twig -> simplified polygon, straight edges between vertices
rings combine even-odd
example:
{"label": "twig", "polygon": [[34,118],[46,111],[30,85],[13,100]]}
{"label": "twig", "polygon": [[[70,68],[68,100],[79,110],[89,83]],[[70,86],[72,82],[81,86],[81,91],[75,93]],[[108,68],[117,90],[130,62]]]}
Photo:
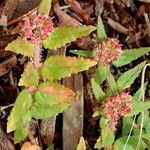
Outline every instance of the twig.
{"label": "twig", "polygon": [[0,110],[1,112],[8,108],[15,106],[13,105],[15,104],[11,104],[9,105],[0,107]]}
{"label": "twig", "polygon": [[9,26],[16,23],[25,18],[28,16],[29,16],[37,11],[37,6],[36,8],[30,11],[26,14],[23,15],[23,16],[10,20],[7,24],[7,26]]}

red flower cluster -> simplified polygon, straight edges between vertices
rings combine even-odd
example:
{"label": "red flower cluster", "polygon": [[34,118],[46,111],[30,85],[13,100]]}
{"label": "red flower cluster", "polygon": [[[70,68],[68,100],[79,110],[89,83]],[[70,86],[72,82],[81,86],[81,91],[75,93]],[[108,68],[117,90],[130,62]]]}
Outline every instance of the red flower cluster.
{"label": "red flower cluster", "polygon": [[21,34],[26,40],[30,41],[34,44],[39,40],[43,40],[47,38],[48,37],[48,33],[53,31],[53,29],[54,29],[52,20],[48,17],[50,16],[42,15],[34,15],[32,16],[28,19],[19,23],[17,27],[17,29],[21,30]]}
{"label": "red flower cluster", "polygon": [[109,121],[109,126],[112,131],[115,131],[116,130],[116,126],[118,121],[120,117],[125,115],[126,114],[131,112],[132,104],[132,96],[127,93],[126,93],[123,91],[121,91],[121,92],[114,95],[106,98],[102,104],[101,107],[103,113]]}
{"label": "red flower cluster", "polygon": [[95,59],[100,63],[98,64],[101,64],[105,66],[107,66],[113,61],[117,60],[119,58],[123,51],[121,50],[121,46],[122,46],[117,39],[110,38],[106,38],[103,42],[99,44],[97,49],[95,50],[93,55]]}

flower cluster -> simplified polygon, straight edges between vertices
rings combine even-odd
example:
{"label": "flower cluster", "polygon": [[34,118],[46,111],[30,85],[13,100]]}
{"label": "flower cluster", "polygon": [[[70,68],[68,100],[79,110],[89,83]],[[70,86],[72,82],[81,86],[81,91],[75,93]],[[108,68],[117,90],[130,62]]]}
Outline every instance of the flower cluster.
{"label": "flower cluster", "polygon": [[54,29],[52,20],[48,17],[50,16],[42,15],[34,15],[32,16],[28,19],[19,23],[17,27],[21,32],[21,36],[25,38],[26,40],[30,41],[34,44],[39,40],[43,40],[47,38],[48,37],[48,33],[53,31],[53,29]]}
{"label": "flower cluster", "polygon": [[117,39],[110,38],[106,38],[103,42],[99,44],[97,48],[94,52],[93,55],[95,59],[95,60],[99,62],[99,64],[101,64],[105,66],[109,66],[109,64],[113,61],[117,60],[119,58],[123,51],[121,49],[122,46]]}
{"label": "flower cluster", "polygon": [[102,104],[101,107],[102,111],[105,116],[109,121],[109,126],[112,131],[115,131],[116,130],[116,126],[120,117],[125,115],[126,114],[131,112],[132,104],[132,96],[127,93],[126,93],[123,91],[120,92],[112,96],[106,98]]}

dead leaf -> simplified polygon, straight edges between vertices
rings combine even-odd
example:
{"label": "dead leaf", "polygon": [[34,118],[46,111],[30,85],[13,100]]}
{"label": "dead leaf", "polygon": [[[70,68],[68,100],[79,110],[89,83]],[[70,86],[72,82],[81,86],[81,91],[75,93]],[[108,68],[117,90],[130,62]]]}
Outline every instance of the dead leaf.
{"label": "dead leaf", "polygon": [[30,142],[26,142],[22,145],[21,150],[40,150],[39,147],[39,146],[31,144]]}
{"label": "dead leaf", "polygon": [[127,35],[129,31],[129,30],[117,22],[116,22],[110,18],[108,18],[108,23],[111,27],[119,32],[124,34]]}

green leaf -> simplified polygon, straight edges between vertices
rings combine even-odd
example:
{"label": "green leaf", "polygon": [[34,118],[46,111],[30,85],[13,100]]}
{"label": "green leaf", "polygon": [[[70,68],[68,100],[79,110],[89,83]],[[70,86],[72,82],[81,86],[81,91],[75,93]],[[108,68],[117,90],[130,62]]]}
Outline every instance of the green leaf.
{"label": "green leaf", "polygon": [[14,140],[15,144],[20,142],[24,140],[28,135],[28,130],[25,128],[21,128],[17,129],[14,133]]}
{"label": "green leaf", "polygon": [[31,120],[31,115],[29,110],[32,104],[32,100],[33,101],[31,96],[28,90],[24,90],[20,92],[15,102],[15,104],[13,108],[10,113],[10,116],[8,118],[7,127],[7,131],[8,133],[26,125],[27,122]]}
{"label": "green leaf", "polygon": [[107,77],[107,79],[109,86],[108,90],[107,88],[106,94],[107,96],[111,96],[118,92],[118,89],[117,84],[113,76],[109,70]]}
{"label": "green leaf", "polygon": [[141,63],[132,69],[129,70],[122,74],[119,78],[117,82],[118,84],[118,89],[121,90],[122,90],[131,85],[134,81],[139,75],[143,67],[145,66],[146,62],[145,61]]}
{"label": "green leaf", "polygon": [[61,113],[67,109],[69,109],[67,108],[71,105],[67,103],[62,103],[64,104],[56,104],[51,107],[37,106],[32,106],[31,109],[31,114],[33,118],[38,119],[47,119],[45,118],[56,116],[60,113]]}
{"label": "green leaf", "polygon": [[142,138],[148,139],[146,140],[150,140],[150,133],[146,134],[144,134],[143,133]]}
{"label": "green leaf", "polygon": [[7,51],[12,51],[18,54],[21,54],[25,56],[32,57],[33,57],[34,49],[34,47],[32,43],[28,41],[23,39],[20,37],[18,38],[10,43],[9,43],[5,49]]}
{"label": "green leaf", "polygon": [[18,85],[20,86],[24,86],[28,87],[29,86],[37,86],[39,82],[39,78],[38,71],[33,65],[33,64],[29,62],[26,66],[22,75],[21,74],[21,78]]}
{"label": "green leaf", "polygon": [[135,60],[143,55],[147,54],[150,50],[150,47],[146,47],[144,48],[139,48],[127,50],[124,50],[122,54],[119,58],[118,60],[117,58],[117,60],[113,62],[113,65],[117,66],[115,67],[120,67],[128,64],[134,60]]}
{"label": "green leaf", "polygon": [[112,132],[108,126],[108,121],[104,118],[102,117],[100,121],[101,132],[102,140],[102,145],[104,148],[111,147],[112,147],[112,145],[114,141],[115,136],[113,132]]}
{"label": "green leaf", "polygon": [[57,83],[51,82],[47,82],[49,81],[45,82],[39,85],[38,90],[38,91],[33,94],[34,100],[36,104],[36,105],[41,106],[47,107],[51,107],[55,104],[66,103],[71,103],[75,101],[75,93],[71,90],[67,88],[66,88],[62,85]]}
{"label": "green leaf", "polygon": [[[135,93],[133,97],[133,101],[139,101],[141,99],[139,99],[141,91],[141,86],[136,93]],[[149,83],[147,82],[145,82],[144,85],[144,92],[145,92],[147,84]]]}
{"label": "green leaf", "polygon": [[77,73],[86,70],[88,70],[88,68],[93,66],[96,65],[97,62],[89,59],[80,58],[72,57],[66,57],[62,55],[54,55],[56,56],[51,56],[45,60],[44,64],[40,71],[41,75],[44,80],[55,80],[71,76],[71,74]]}
{"label": "green leaf", "polygon": [[132,117],[123,117],[123,122],[122,133],[123,137],[125,134],[127,136],[128,135],[132,125],[133,119]]}
{"label": "green leaf", "polygon": [[77,144],[77,149],[75,150],[86,150],[86,145],[83,137],[81,137],[78,145]]}
{"label": "green leaf", "polygon": [[[137,136],[130,136],[130,138],[126,148],[126,150],[135,150],[138,142],[138,138],[140,137]],[[124,136],[116,140],[115,144],[114,145],[114,150],[122,150],[124,147],[125,143],[127,139],[127,136]],[[141,144],[140,145],[139,150],[145,150],[146,146],[146,144],[142,141],[144,140],[141,140]]]}
{"label": "green leaf", "polygon": [[98,16],[97,25],[97,35],[99,39],[100,42],[103,42],[104,39],[107,38],[107,37],[104,26],[102,20],[100,16]]}
{"label": "green leaf", "polygon": [[54,150],[54,145],[52,145],[48,147],[47,150]]}
{"label": "green leaf", "polygon": [[99,102],[99,103],[103,101],[105,97],[105,94],[98,83],[96,83],[94,79],[91,79],[91,83],[94,96],[95,95],[97,102]]}
{"label": "green leaf", "polygon": [[38,8],[38,13],[45,14],[45,15],[49,15],[50,10],[51,8],[51,4],[52,0],[41,0],[40,4]]}
{"label": "green leaf", "polygon": [[146,133],[150,133],[150,118],[145,128]]}
{"label": "green leaf", "polygon": [[55,28],[53,32],[50,34],[48,38],[43,41],[43,43],[44,47],[52,50],[56,50],[56,49],[61,47],[64,46],[65,46],[65,44],[69,43],[76,40],[78,38],[85,36],[89,34],[96,29],[95,28],[94,26],[75,26],[77,27],[73,26],[63,26]]}
{"label": "green leaf", "polygon": [[128,116],[132,116],[137,114],[150,108],[150,101],[142,102],[138,102],[134,101],[132,105],[132,107],[133,107],[131,112],[128,114],[126,115]]}
{"label": "green leaf", "polygon": [[105,80],[106,80],[108,73],[109,72],[108,67],[101,65],[100,65],[97,70],[97,75],[96,80],[98,84],[99,82],[100,86],[104,81]]}
{"label": "green leaf", "polygon": [[70,52],[77,55],[89,58],[92,56],[92,51],[86,50],[69,50],[69,52]]}
{"label": "green leaf", "polygon": [[143,119],[142,117],[142,113],[138,116],[137,123],[138,124],[140,125],[141,123],[142,118],[143,120],[143,128],[147,128],[146,127],[150,119],[150,118],[149,114],[150,116],[149,110],[145,110],[144,113]]}

